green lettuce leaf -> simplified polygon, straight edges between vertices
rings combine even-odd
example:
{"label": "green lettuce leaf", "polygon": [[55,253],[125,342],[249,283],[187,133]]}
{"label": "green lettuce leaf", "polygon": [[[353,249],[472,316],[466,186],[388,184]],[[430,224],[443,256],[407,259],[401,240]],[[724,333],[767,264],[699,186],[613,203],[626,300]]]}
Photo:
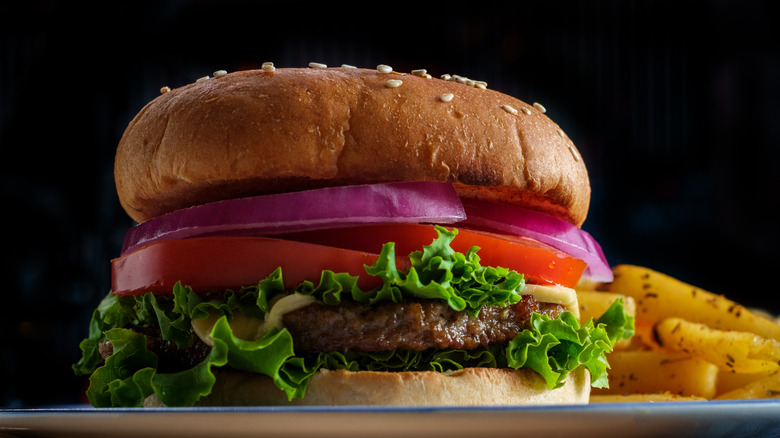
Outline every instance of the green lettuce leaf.
{"label": "green lettuce leaf", "polygon": [[227,346],[221,341],[216,341],[208,356],[204,361],[190,369],[175,373],[156,373],[157,356],[146,348],[146,336],[127,329],[116,328],[106,332],[106,337],[113,344],[114,352],[106,361],[104,365],[96,369],[90,378],[90,385],[87,391],[88,400],[96,407],[110,407],[114,406],[141,407],[145,398],[154,393],[168,406],[186,406],[191,405],[204,396],[209,394],[216,379],[212,367],[223,367],[227,362]]}
{"label": "green lettuce leaf", "polygon": [[146,337],[126,329],[116,328],[105,332],[106,339],[112,343],[115,352],[105,360],[105,364],[97,369],[90,378],[90,385],[87,391],[87,395],[91,403],[96,407],[113,406],[142,406],[143,400],[154,391],[151,386],[151,379],[155,372],[157,364],[157,356],[146,349]]}
{"label": "green lettuce leaf", "polygon": [[562,387],[568,373],[584,365],[591,374],[593,387],[608,387],[607,370],[609,366],[605,355],[611,351],[615,342],[633,335],[633,318],[625,314],[623,299],[614,302],[596,324],[592,319],[581,325],[575,316],[569,312],[562,313],[558,318],[552,319],[548,316],[535,313],[531,316],[531,329],[523,331],[510,341],[506,350],[508,364],[512,369],[529,368],[538,372],[546,381],[550,389]]}
{"label": "green lettuce leaf", "polygon": [[174,373],[155,374],[151,376],[150,383],[154,392],[162,402],[169,406],[188,406],[193,404],[201,398],[209,394],[216,380],[212,367],[222,367],[228,363],[228,347],[220,340],[216,339],[208,357],[190,369]]}
{"label": "green lettuce leaf", "polygon": [[477,247],[473,247],[464,254],[454,251],[450,245],[458,233],[457,229],[450,230],[436,226],[438,237],[421,251],[416,251],[409,254],[411,266],[407,272],[398,271],[395,261],[395,251],[393,242],[385,244],[377,260],[373,265],[365,267],[367,273],[380,278],[384,282],[380,288],[365,292],[359,291],[355,283],[356,279],[349,280],[345,273],[341,277],[328,271],[324,272],[319,286],[327,285],[328,296],[314,289],[298,288],[299,293],[311,293],[327,304],[334,305],[340,302],[342,290],[348,290],[353,300],[365,304],[373,304],[383,301],[399,302],[405,298],[433,299],[447,302],[454,310],[461,311],[465,310],[472,316],[476,316],[482,307],[487,306],[515,304],[520,301],[525,283],[523,275],[505,268],[481,266]]}
{"label": "green lettuce leaf", "polygon": [[[140,406],[144,398],[154,392],[167,406],[188,406],[209,393],[215,380],[214,370],[222,366],[270,376],[289,399],[303,397],[310,379],[320,369],[395,371],[446,371],[472,367],[532,368],[543,376],[550,388],[560,387],[569,372],[583,365],[592,373],[594,386],[606,386],[607,354],[617,340],[633,335],[633,319],[625,314],[622,301],[618,301],[595,323],[591,320],[582,325],[568,311],[555,319],[536,314],[532,316],[531,329],[520,332],[508,345],[469,350],[392,351],[373,353],[332,353],[303,357],[295,356],[292,338],[287,330],[272,329],[260,339],[249,341],[237,338],[228,325],[236,312],[262,319],[275,299],[293,293],[311,295],[326,305],[337,305],[346,299],[370,305],[385,301],[398,302],[407,298],[440,300],[475,317],[483,306],[503,306],[519,302],[525,282],[522,274],[504,268],[480,266],[477,246],[464,253],[453,251],[450,244],[458,233],[437,226],[438,237],[431,244],[409,255],[411,266],[406,272],[396,269],[394,243],[385,244],[376,262],[366,268],[366,272],[381,279],[383,285],[367,292],[357,287],[357,276],[324,270],[318,284],[306,281],[291,291],[285,290],[280,267],[256,285],[204,296],[194,293],[191,288],[177,282],[171,295],[107,296],[93,313],[87,338],[81,342],[82,359],[72,367],[78,375],[92,374],[87,395],[94,406]],[[175,373],[157,373],[157,355],[147,350],[145,336],[130,328],[159,327],[162,337],[183,349],[193,344],[194,338],[190,328],[192,319],[210,316],[219,316],[210,334],[215,343],[208,357],[191,369]],[[104,361],[97,350],[104,341],[112,342],[114,354]]]}
{"label": "green lettuce leaf", "polygon": [[[100,303],[92,315],[89,325],[88,337],[80,342],[79,348],[82,352],[82,356],[78,362],[72,366],[74,371],[77,375],[89,375],[104,361],[99,353],[98,348],[99,344],[106,341],[105,332],[113,328],[125,326],[132,321],[136,313],[134,306],[130,304],[132,300],[121,300],[115,295],[109,293]],[[121,301],[130,305],[122,305]]]}
{"label": "green lettuce leaf", "polygon": [[286,393],[290,399],[296,396],[302,397],[308,379],[304,377],[300,382],[291,383],[280,373],[288,358],[294,357],[292,337],[287,330],[272,329],[260,339],[252,341],[240,339],[234,336],[225,316],[222,316],[216,323],[211,332],[212,339],[218,340],[227,346],[227,361],[231,367],[238,370],[270,376],[276,385]]}

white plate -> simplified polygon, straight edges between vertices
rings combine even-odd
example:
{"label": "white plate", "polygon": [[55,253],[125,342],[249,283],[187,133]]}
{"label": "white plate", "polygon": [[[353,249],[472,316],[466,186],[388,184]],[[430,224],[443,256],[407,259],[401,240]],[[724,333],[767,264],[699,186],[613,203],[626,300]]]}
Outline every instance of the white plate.
{"label": "white plate", "polygon": [[244,437],[310,436],[319,438],[334,437],[444,437],[495,438],[507,436],[532,436],[577,438],[596,436],[600,438],[617,437],[699,436],[706,437],[763,437],[780,436],[780,400],[730,401],[605,404],[546,407],[423,408],[192,408],[170,409],[94,409],[87,407],[48,409],[0,410],[0,436],[78,437]]}

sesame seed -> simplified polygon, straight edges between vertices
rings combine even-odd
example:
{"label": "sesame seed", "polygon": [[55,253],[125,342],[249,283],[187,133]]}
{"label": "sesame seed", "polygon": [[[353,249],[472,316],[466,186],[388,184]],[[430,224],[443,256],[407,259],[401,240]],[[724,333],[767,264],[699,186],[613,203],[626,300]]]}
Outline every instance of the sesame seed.
{"label": "sesame seed", "polygon": [[165,86],[160,89],[160,93],[163,94],[170,92],[172,90],[167,86]]}
{"label": "sesame seed", "polygon": [[460,75],[455,75],[445,74],[439,77],[443,80],[460,83],[469,86],[480,89],[487,89],[487,83],[484,81],[480,81],[468,78]]}
{"label": "sesame seed", "polygon": [[266,61],[268,62],[263,62],[261,66],[274,66],[274,64],[275,63],[271,62]]}
{"label": "sesame seed", "polygon": [[427,75],[427,70],[425,69],[416,69],[411,71],[412,75],[423,77]]}
{"label": "sesame seed", "polygon": [[427,79],[431,79],[432,77],[433,76],[427,73],[424,74],[420,76]]}
{"label": "sesame seed", "polygon": [[271,63],[264,63],[261,68],[262,68],[263,71],[267,73],[271,73],[275,72],[275,66]]}
{"label": "sesame seed", "polygon": [[518,111],[514,108],[509,105],[505,105],[507,104],[501,106],[506,111],[511,114],[516,115],[518,114]]}
{"label": "sesame seed", "polygon": [[354,65],[342,64],[341,67],[344,68],[350,68],[355,69],[358,67],[352,66]]}
{"label": "sesame seed", "polygon": [[213,73],[214,78],[215,77],[218,77],[223,76],[227,74],[227,71],[225,70],[218,70]]}
{"label": "sesame seed", "polygon": [[196,83],[202,82],[210,78],[208,77],[210,76],[204,76],[196,80]]}
{"label": "sesame seed", "polygon": [[526,115],[530,115],[532,114],[531,110],[527,107],[522,107],[521,109]]}
{"label": "sesame seed", "polygon": [[386,81],[385,86],[389,88],[397,88],[401,86],[403,81],[395,79],[391,79],[391,80]]}
{"label": "sesame seed", "polygon": [[445,93],[440,96],[440,100],[443,102],[450,102],[454,98],[454,94],[450,93]]}
{"label": "sesame seed", "polygon": [[322,63],[312,62],[311,61],[308,65],[310,68],[321,69],[327,68],[327,65]]}
{"label": "sesame seed", "polygon": [[390,73],[393,71],[392,67],[389,66],[384,64],[381,64],[376,67],[376,69],[381,73]]}
{"label": "sesame seed", "polygon": [[562,137],[565,137],[565,133],[562,129],[558,128],[560,129],[557,129],[557,133]]}
{"label": "sesame seed", "polygon": [[544,113],[546,112],[546,108],[544,106],[537,102],[534,102],[533,105],[534,109],[535,108],[542,113]]}
{"label": "sesame seed", "polygon": [[571,145],[569,145],[569,149],[575,161],[580,161],[580,158],[578,153],[576,149]]}

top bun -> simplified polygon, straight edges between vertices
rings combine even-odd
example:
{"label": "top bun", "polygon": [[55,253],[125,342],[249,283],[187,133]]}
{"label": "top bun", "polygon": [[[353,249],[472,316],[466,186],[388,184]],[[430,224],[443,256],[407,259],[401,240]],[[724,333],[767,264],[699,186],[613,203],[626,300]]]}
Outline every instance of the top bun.
{"label": "top bun", "polygon": [[115,177],[120,203],[134,220],[140,222],[179,209],[218,200],[339,185],[412,180],[451,181],[461,196],[511,203],[548,213],[581,227],[587,215],[590,198],[590,186],[587,171],[579,152],[559,127],[534,106],[498,92],[453,81],[394,72],[349,68],[294,68],[288,69],[239,71],[204,80],[164,93],[146,105],[128,126],[118,146],[115,163]]}

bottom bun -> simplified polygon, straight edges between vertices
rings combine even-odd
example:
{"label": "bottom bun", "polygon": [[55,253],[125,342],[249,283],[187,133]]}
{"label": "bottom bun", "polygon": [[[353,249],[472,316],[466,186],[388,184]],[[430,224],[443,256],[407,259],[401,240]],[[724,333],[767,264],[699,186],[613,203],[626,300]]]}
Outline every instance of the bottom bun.
{"label": "bottom bun", "polygon": [[[313,376],[303,399],[288,400],[285,394],[276,387],[271,379],[262,375],[230,371],[220,371],[211,394],[199,401],[195,406],[278,406],[282,405],[335,406],[351,405],[376,406],[444,406],[588,404],[590,392],[590,374],[581,367],[568,375],[565,386],[550,391],[543,379],[535,371],[506,369],[468,368],[449,373],[427,372],[360,372],[320,370]],[[166,406],[153,394],[145,400],[144,407],[159,407]]]}

